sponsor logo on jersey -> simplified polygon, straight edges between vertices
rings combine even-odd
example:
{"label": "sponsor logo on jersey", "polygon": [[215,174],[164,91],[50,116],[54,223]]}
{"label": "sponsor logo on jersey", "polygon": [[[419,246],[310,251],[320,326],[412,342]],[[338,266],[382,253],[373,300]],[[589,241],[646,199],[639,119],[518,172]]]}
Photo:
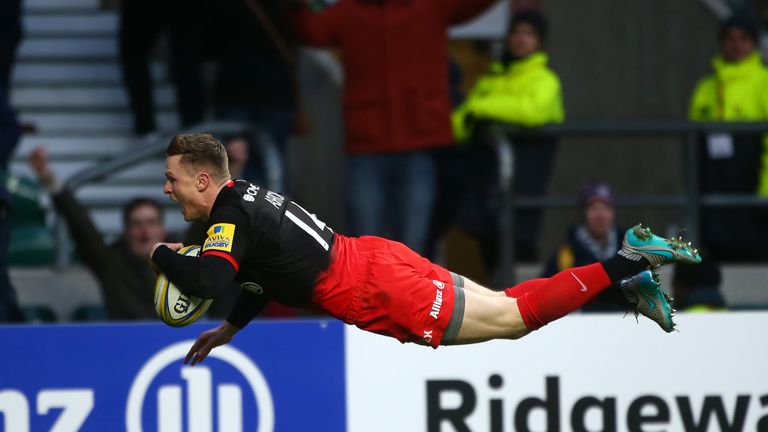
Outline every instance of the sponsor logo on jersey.
{"label": "sponsor logo on jersey", "polygon": [[255,201],[255,197],[257,194],[260,188],[258,186],[254,185],[251,183],[249,183],[249,186],[246,191],[246,195],[245,193],[242,198],[246,201],[249,202],[253,202]]}
{"label": "sponsor logo on jersey", "polygon": [[445,287],[444,283],[433,279],[433,283],[436,287],[436,296],[434,301],[430,312],[430,316],[437,320],[439,316],[442,307],[443,301],[443,290]]}
{"label": "sponsor logo on jersey", "polygon": [[215,224],[208,229],[207,234],[208,236],[203,245],[203,251],[212,250],[219,250],[229,252],[231,252],[235,229],[235,224],[220,223],[219,224]]}

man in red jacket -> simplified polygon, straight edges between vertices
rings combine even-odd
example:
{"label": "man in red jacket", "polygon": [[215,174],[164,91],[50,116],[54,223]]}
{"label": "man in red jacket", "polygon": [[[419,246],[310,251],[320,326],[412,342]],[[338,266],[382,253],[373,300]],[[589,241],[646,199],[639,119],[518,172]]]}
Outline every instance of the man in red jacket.
{"label": "man in red jacket", "polygon": [[307,6],[293,13],[295,31],[300,41],[312,45],[339,49],[345,73],[345,84],[343,98],[347,159],[347,192],[350,230],[354,235],[367,234],[381,235],[402,241],[418,252],[424,251],[435,191],[435,168],[427,150],[453,144],[450,121],[451,105],[447,56],[447,28],[474,17],[497,0],[340,0],[335,4],[317,12],[311,12]]}

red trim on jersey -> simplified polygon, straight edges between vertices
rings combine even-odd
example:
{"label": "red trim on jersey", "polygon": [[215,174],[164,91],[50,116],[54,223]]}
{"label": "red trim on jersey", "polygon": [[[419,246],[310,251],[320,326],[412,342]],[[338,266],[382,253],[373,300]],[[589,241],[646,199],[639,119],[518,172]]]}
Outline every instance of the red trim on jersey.
{"label": "red trim on jersey", "polygon": [[219,257],[223,258],[229,262],[234,268],[237,273],[239,270],[239,266],[232,256],[226,253],[219,251],[213,250],[203,252],[202,256],[206,256],[210,255]]}
{"label": "red trim on jersey", "polygon": [[230,180],[226,185],[227,188],[230,188],[234,186],[235,182],[232,180]]}

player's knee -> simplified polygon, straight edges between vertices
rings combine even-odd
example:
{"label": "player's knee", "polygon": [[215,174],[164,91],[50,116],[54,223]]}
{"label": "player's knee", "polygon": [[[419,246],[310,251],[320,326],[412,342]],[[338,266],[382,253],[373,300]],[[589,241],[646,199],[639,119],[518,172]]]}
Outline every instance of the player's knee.
{"label": "player's knee", "polygon": [[497,299],[503,304],[504,312],[504,322],[503,327],[506,329],[507,333],[505,337],[508,339],[518,339],[528,334],[531,330],[526,326],[518,307],[516,299],[507,297]]}

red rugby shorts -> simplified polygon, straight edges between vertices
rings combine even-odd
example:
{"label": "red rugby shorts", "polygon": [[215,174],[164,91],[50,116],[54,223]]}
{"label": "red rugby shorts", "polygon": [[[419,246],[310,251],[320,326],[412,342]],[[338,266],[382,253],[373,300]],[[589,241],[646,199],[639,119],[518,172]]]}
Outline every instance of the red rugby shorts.
{"label": "red rugby shorts", "polygon": [[454,280],[459,285],[461,281],[460,277],[418,255],[403,244],[377,237],[350,238],[337,234],[334,242],[332,263],[328,270],[319,278],[315,288],[313,303],[331,315],[365,330],[394,337],[403,342],[415,342],[438,347],[443,341],[447,329],[451,340],[455,338],[463,316],[463,292],[459,293],[458,306],[456,292],[460,287],[454,288]]}

